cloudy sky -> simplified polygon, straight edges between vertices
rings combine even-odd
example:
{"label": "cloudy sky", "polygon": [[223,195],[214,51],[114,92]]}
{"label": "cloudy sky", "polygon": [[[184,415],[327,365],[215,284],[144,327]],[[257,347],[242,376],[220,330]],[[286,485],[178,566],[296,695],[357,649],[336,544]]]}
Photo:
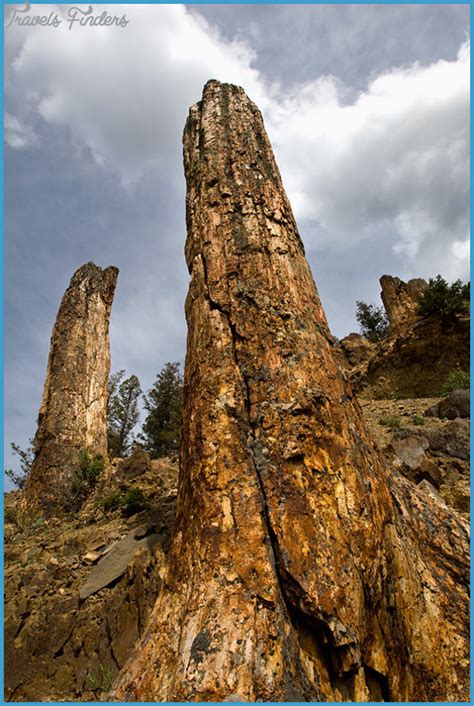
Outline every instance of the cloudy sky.
{"label": "cloudy sky", "polygon": [[[189,5],[95,5],[94,14],[126,15],[127,26],[93,27],[68,23],[69,6],[35,5],[26,13],[18,13],[5,31],[5,355],[6,365],[5,440],[24,444],[33,433],[44,380],[50,336],[59,302],[73,272],[86,261],[120,267],[119,283],[111,319],[112,368],[137,374],[147,390],[165,361],[184,360],[186,331],[183,309],[188,280],[183,254],[185,234],[181,134],[190,104],[199,101],[203,85],[211,77],[241,85],[261,108],[333,334],[341,337],[357,328],[354,315],[356,299],[379,303],[378,279],[383,272],[403,277],[444,275],[449,280],[468,277],[469,57],[469,5]],[[52,13],[62,20],[60,26],[20,26],[16,19]]]}

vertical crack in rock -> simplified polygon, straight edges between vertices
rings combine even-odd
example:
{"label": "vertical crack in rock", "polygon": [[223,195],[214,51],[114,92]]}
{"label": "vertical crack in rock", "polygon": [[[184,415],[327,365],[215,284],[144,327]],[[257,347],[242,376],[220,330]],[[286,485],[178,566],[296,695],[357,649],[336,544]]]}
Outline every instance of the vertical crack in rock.
{"label": "vertical crack in rock", "polygon": [[102,269],[88,262],[76,271],[62,300],[52,334],[45,385],[38,417],[38,426],[34,443],[35,459],[22,496],[22,510],[33,514],[40,512],[47,515],[72,509],[77,481],[80,454],[82,450],[105,457],[107,452],[106,416],[108,393],[108,378],[110,370],[109,321],[118,272],[114,266]]}
{"label": "vertical crack in rock", "polygon": [[122,672],[110,698],[134,701],[423,701],[468,699],[467,526],[457,515],[421,493],[385,464],[366,431],[359,406],[333,354],[333,342],[259,110],[240,88],[212,80],[205,85],[202,101],[191,108],[184,134],[187,238],[185,252],[191,279],[186,304],[188,329],[179,489],[175,531],[160,595],[142,639]]}

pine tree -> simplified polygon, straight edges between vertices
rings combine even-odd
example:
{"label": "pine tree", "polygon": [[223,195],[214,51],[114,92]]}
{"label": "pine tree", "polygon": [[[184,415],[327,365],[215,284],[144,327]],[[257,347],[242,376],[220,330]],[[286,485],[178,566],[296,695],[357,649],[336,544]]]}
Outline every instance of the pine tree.
{"label": "pine tree", "polygon": [[430,278],[427,289],[423,292],[418,305],[418,312],[421,317],[433,317],[439,319],[442,323],[447,324],[456,319],[456,315],[461,314],[468,314],[470,310],[470,283],[464,284],[459,280],[450,285],[440,274],[436,278]]}
{"label": "pine tree", "polygon": [[132,442],[132,432],[138,421],[140,416],[138,404],[142,392],[139,380],[135,374],[124,380],[125,371],[121,370],[109,377],[109,395],[107,417],[108,449],[111,457],[123,457],[129,449]]}
{"label": "pine tree", "polygon": [[148,412],[143,428],[143,433],[140,438],[152,458],[162,457],[179,451],[183,394],[183,380],[180,371],[180,363],[166,363],[158,375],[154,384],[145,397],[145,407]]}

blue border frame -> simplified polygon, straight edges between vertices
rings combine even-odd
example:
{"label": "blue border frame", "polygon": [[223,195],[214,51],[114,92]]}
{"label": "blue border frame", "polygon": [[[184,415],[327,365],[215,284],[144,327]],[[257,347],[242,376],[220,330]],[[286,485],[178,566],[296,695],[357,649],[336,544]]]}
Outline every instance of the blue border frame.
{"label": "blue border frame", "polygon": [[[437,5],[470,5],[470,22],[472,22],[472,7],[474,0],[430,0],[419,0],[415,2],[408,0],[352,0],[346,3],[335,0],[326,0],[326,2],[313,2],[309,0],[296,0],[296,2],[281,0],[239,0],[235,3],[228,0],[194,0],[186,3],[162,0],[130,0],[122,4],[112,0],[107,3],[97,2],[92,5],[118,5],[123,4],[132,5],[161,4],[210,5],[214,4],[225,5],[255,5],[259,4],[274,5],[280,4],[289,5],[327,5],[331,4],[372,5]],[[4,292],[3,288],[4,276],[4,171],[2,167],[0,175],[1,190],[0,203],[0,209],[2,228],[0,242],[0,280],[2,284],[0,296],[0,334],[1,344],[0,359],[3,372],[4,360]],[[0,694],[4,695],[4,634],[2,629],[0,636]],[[2,532],[2,550],[0,560],[0,584],[3,596],[4,588],[4,537]],[[1,406],[0,415],[3,431],[4,413],[4,376],[2,373],[0,385]],[[2,49],[0,58],[2,82],[4,88],[4,36],[2,32]],[[22,4],[1,0],[1,13],[2,29],[4,26],[4,5]],[[78,4],[92,4],[80,0],[76,3],[66,0],[56,0],[55,4],[63,4],[67,5]],[[471,702],[474,702],[474,693],[473,682],[474,670],[471,658]],[[4,503],[0,502],[0,524],[4,528]],[[99,705],[107,702],[60,702],[67,705],[74,706],[78,703],[86,703]],[[4,163],[4,144],[2,139],[0,149],[0,159],[3,167]],[[4,624],[4,604],[1,600],[0,611],[0,617],[2,625]],[[473,652],[474,642],[474,637],[472,629],[472,609],[471,612],[471,657]],[[0,103],[2,115],[4,114],[4,94],[2,89],[0,97]],[[60,703],[58,702],[20,702],[31,706],[43,703]],[[472,518],[474,507],[474,500],[471,493],[470,509]],[[4,478],[2,472],[0,481],[2,496],[4,491]],[[4,443],[3,434],[0,443],[1,452],[4,459]],[[30,0],[30,5],[43,5],[47,3]],[[471,541],[470,547],[471,567],[474,552]],[[471,351],[474,337],[471,327],[470,339],[471,343]],[[444,704],[448,705],[456,702],[435,702],[440,706]],[[474,82],[471,70],[471,96]],[[471,160],[470,173],[472,183],[473,169]],[[156,702],[132,702],[145,705]],[[474,366],[471,358],[471,377],[474,370]],[[277,706],[282,702],[265,702]],[[425,704],[431,702],[409,702],[413,704]],[[474,300],[474,296],[471,290],[471,305]],[[472,105],[470,122],[472,126]],[[471,448],[473,434],[471,429]],[[470,584],[472,590],[472,572]]]}

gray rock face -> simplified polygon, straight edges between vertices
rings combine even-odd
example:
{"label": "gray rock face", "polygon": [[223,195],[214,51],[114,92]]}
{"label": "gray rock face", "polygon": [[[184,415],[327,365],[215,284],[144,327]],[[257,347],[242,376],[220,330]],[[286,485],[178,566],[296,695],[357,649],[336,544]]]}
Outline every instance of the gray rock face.
{"label": "gray rock face", "polygon": [[398,431],[392,441],[391,448],[394,454],[394,463],[403,475],[431,494],[431,489],[435,489],[444,502],[459,512],[468,513],[470,500],[469,472],[470,428],[469,420],[456,419],[432,428],[425,427],[422,431],[408,428]]}
{"label": "gray rock face", "polygon": [[136,539],[137,531],[134,530],[125,537],[116,543],[109,553],[106,554],[92,570],[87,581],[80,590],[79,595],[82,600],[110,584],[125,573],[129,565],[138,551],[143,548],[150,550],[161,540],[161,536],[157,534],[151,534],[142,539]]}
{"label": "gray rock face", "polygon": [[470,426],[468,421],[463,419],[457,419],[448,423],[444,428],[440,429],[427,430],[423,433],[428,439],[431,453],[435,456],[443,455],[460,458],[468,462],[470,454]]}
{"label": "gray rock face", "polygon": [[418,468],[425,453],[429,446],[427,439],[421,436],[407,436],[409,437],[397,439],[392,442],[393,449],[397,455],[410,469],[414,469]]}
{"label": "gray rock face", "polygon": [[64,510],[76,510],[74,486],[80,469],[80,452],[85,449],[92,455],[106,456],[107,450],[106,414],[108,394],[108,379],[110,368],[109,319],[118,273],[115,267],[101,268],[88,262],[76,271],[62,300],[53,329],[44,391],[38,418],[38,426],[34,442],[35,459],[23,493],[22,511],[31,514],[55,515]]}

